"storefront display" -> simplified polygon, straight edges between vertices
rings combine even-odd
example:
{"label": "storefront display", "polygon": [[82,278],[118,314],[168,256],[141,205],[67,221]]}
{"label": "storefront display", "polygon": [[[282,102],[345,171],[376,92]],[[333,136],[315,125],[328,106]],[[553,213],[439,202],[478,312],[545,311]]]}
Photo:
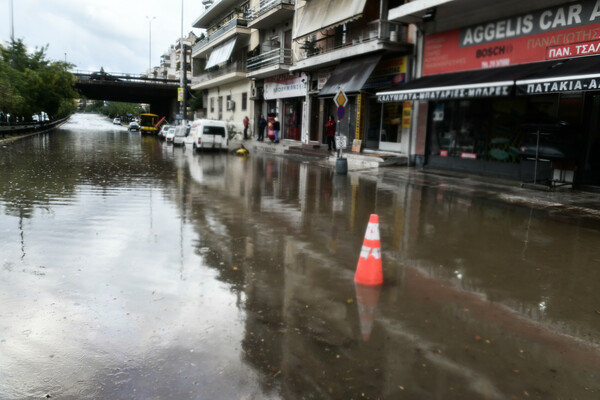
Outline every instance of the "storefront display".
{"label": "storefront display", "polygon": [[425,165],[438,168],[456,169],[526,181],[539,172],[539,163],[547,181],[570,175],[573,184],[600,185],[600,175],[593,148],[598,145],[598,115],[600,111],[600,72],[597,67],[600,53],[600,1],[578,1],[567,4],[536,10],[522,14],[428,35],[424,40],[422,77],[392,90],[377,93],[377,102],[399,108],[403,101],[417,102],[423,124],[414,125],[415,141],[421,144]]}

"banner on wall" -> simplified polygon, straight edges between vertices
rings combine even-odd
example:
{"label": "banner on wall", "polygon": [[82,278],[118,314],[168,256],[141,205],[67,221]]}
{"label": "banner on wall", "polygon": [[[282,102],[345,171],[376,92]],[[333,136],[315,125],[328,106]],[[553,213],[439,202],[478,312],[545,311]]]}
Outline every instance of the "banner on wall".
{"label": "banner on wall", "polygon": [[300,76],[291,75],[279,75],[274,77],[266,78],[264,85],[264,99],[268,100],[285,98],[306,96],[307,90],[307,80],[306,76],[303,72]]}
{"label": "banner on wall", "polygon": [[600,0],[574,2],[565,5],[548,8],[529,13],[427,36],[425,43],[423,67],[423,75],[429,75],[504,66],[562,58],[600,55]]}

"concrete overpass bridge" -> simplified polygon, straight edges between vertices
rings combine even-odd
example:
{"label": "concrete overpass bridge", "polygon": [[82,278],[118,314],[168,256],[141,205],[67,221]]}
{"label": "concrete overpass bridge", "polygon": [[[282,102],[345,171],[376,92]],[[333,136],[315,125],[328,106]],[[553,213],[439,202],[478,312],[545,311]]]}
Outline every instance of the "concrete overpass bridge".
{"label": "concrete overpass bridge", "polygon": [[77,77],[75,88],[84,96],[89,99],[150,104],[150,111],[161,116],[165,116],[170,120],[174,120],[175,115],[179,110],[179,105],[177,98],[179,83],[179,79],[172,79],[154,78],[140,75],[107,73],[103,72],[85,72],[79,71],[73,73]]}

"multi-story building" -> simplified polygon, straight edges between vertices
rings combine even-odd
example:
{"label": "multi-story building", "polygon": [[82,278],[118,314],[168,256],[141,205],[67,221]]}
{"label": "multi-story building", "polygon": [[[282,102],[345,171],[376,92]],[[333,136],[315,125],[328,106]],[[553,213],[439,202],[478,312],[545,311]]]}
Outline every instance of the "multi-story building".
{"label": "multi-story building", "polygon": [[303,133],[303,142],[324,143],[323,126],[330,115],[338,121],[338,131],[347,138],[348,146],[355,140],[361,140],[363,148],[408,151],[408,129],[403,129],[402,120],[403,107],[390,108],[384,111],[382,105],[376,102],[375,91],[404,81],[406,76],[407,57],[412,50],[406,25],[402,23],[394,23],[387,20],[388,8],[402,4],[404,0],[354,0],[342,1],[314,0],[306,1],[298,0],[296,6],[294,40],[294,54],[296,63],[290,70],[307,81],[306,107],[308,116]]}
{"label": "multi-story building", "polygon": [[246,13],[248,6],[248,0],[219,0],[213,3],[206,2],[207,7],[202,15],[197,18],[193,26],[206,30],[205,37],[194,45],[192,51],[192,90],[202,90],[207,118],[227,121],[234,130],[240,133],[243,129],[243,120],[245,116],[253,119],[253,105],[250,101],[251,89],[250,82],[246,76],[247,55],[253,35],[247,26]]}
{"label": "multi-story building", "polygon": [[[389,110],[383,119],[382,106],[375,101],[375,91],[403,81],[406,75],[406,55],[412,51],[406,25],[387,21],[387,8],[399,6],[404,0],[353,0],[349,1],[311,0],[251,0],[244,2],[233,0],[221,0],[211,4],[195,22],[194,27],[207,29],[206,38],[195,45],[193,51],[193,89],[203,89],[207,117],[228,120],[241,129],[241,120],[247,114],[255,124],[260,114],[270,119],[278,117],[281,125],[281,138],[300,142],[317,144],[325,142],[324,125],[328,115],[333,115],[338,121],[339,131],[347,137],[347,143],[359,138],[365,148],[408,151],[407,131],[401,123],[403,109]],[[341,91],[347,98],[339,111],[333,98]]]}
{"label": "multi-story building", "polygon": [[303,103],[306,95],[306,90],[299,74],[290,74],[290,69],[294,63],[292,45],[292,38],[295,8],[295,0],[251,0],[246,15],[248,27],[256,31],[256,39],[253,43],[246,66],[247,77],[251,82],[251,100],[254,101],[255,122],[261,114],[269,120],[279,117],[281,124],[281,139],[287,139],[300,140],[300,135],[302,120]]}
{"label": "multi-story building", "polygon": [[488,2],[465,0],[416,0],[390,10],[389,18],[396,21],[413,24],[421,34],[417,43],[415,80],[393,90],[380,92],[377,97],[386,108],[409,101],[413,104],[414,159],[419,164],[431,167],[466,171],[524,181],[572,184],[600,188],[600,69],[600,47],[597,33],[600,28],[600,6],[597,0],[566,1],[562,0],[529,1],[507,0]]}

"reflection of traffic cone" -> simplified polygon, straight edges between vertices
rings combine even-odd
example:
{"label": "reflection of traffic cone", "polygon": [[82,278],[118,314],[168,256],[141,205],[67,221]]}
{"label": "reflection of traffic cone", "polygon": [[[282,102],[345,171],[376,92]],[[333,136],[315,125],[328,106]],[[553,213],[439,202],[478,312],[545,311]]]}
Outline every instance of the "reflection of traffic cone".
{"label": "reflection of traffic cone", "polygon": [[371,214],[367,228],[356,271],[354,278],[354,282],[365,285],[381,285],[383,281],[381,254],[379,229],[378,214]]}
{"label": "reflection of traffic cone", "polygon": [[369,341],[375,317],[375,310],[378,303],[379,296],[381,289],[381,285],[363,285],[355,282],[356,297],[357,301],[359,318],[360,322],[360,327],[363,341]]}

